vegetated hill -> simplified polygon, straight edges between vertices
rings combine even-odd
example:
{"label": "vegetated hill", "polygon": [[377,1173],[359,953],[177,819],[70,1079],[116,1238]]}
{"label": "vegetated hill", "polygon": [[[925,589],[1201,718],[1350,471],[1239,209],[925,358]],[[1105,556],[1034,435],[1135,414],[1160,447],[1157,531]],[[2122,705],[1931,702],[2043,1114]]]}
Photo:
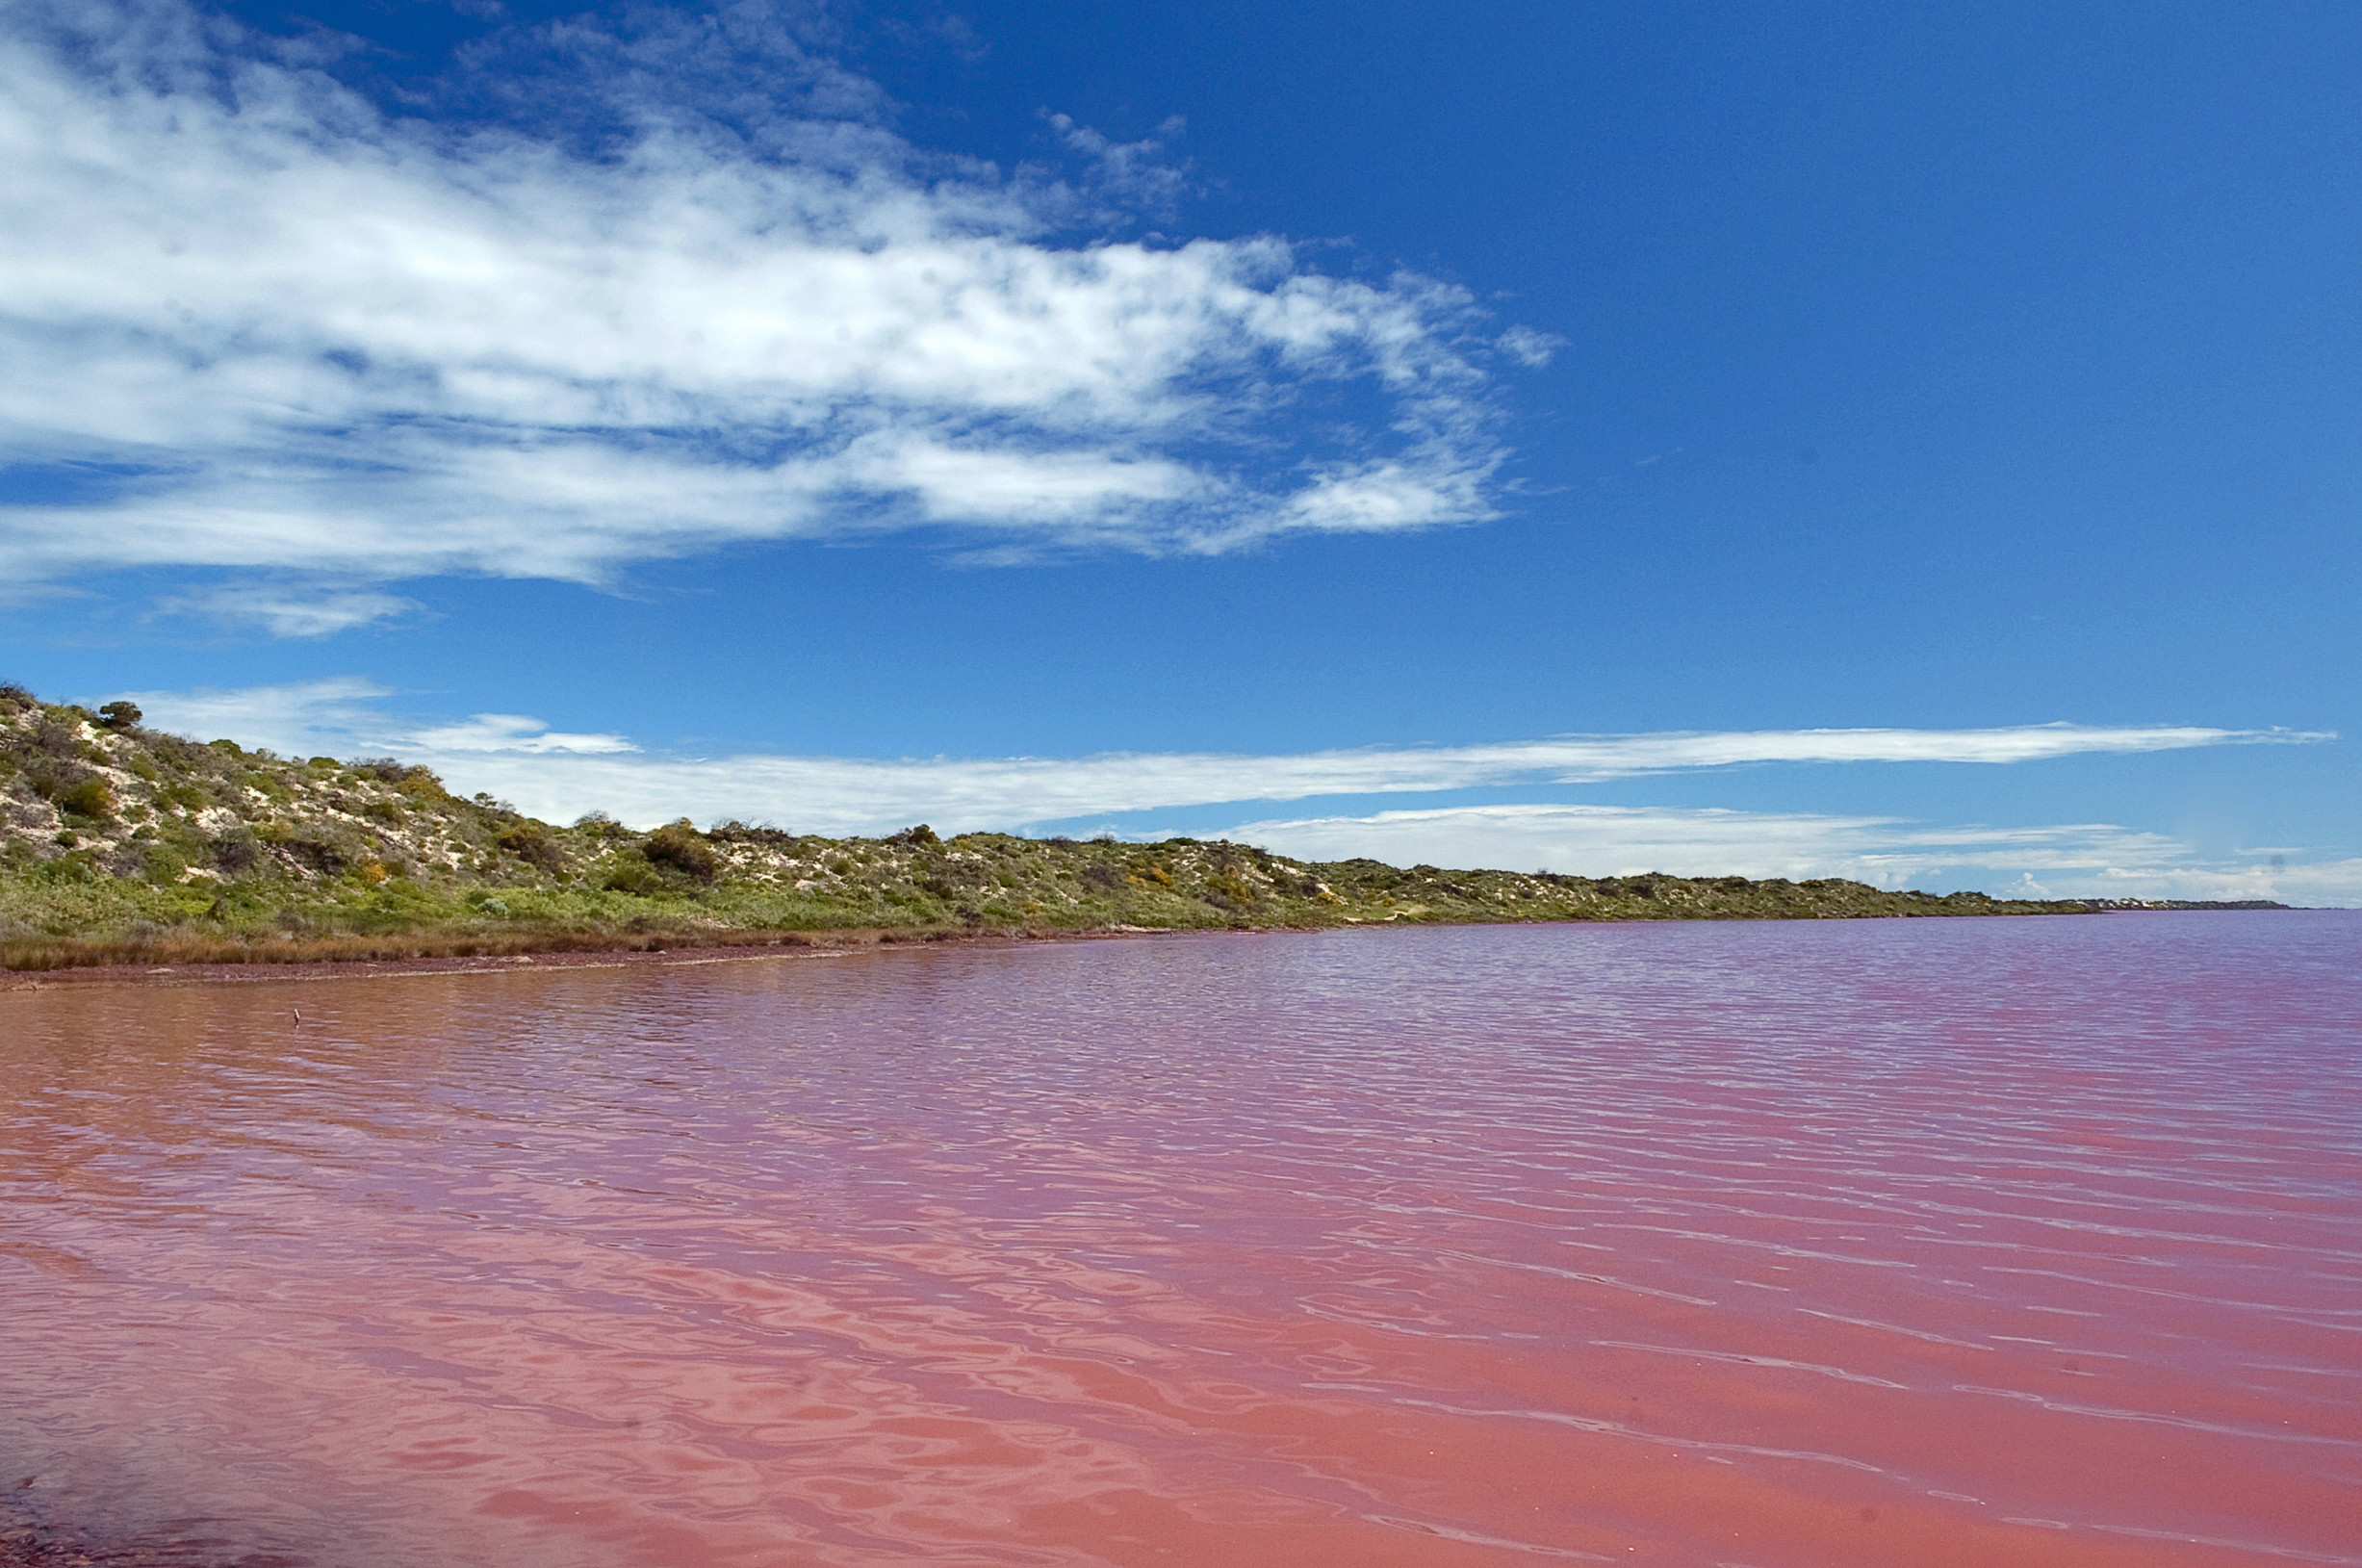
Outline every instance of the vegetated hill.
{"label": "vegetated hill", "polygon": [[860,930],[908,934],[1642,918],[1743,918],[2072,913],[2097,906],[1883,891],[1853,882],[1646,876],[1608,878],[1393,867],[1371,860],[1307,863],[1231,842],[1035,839],[982,832],[943,840],[923,825],[882,838],[833,839],[727,822],[701,833],[685,821],[640,833],[595,814],[568,828],[539,822],[486,795],[455,797],[431,771],[391,759],[285,758],[222,740],[203,743],[144,729],[128,704],[90,710],[40,703],[19,687],[0,685],[0,964],[19,968],[113,962],[281,961],[770,940],[789,933]]}

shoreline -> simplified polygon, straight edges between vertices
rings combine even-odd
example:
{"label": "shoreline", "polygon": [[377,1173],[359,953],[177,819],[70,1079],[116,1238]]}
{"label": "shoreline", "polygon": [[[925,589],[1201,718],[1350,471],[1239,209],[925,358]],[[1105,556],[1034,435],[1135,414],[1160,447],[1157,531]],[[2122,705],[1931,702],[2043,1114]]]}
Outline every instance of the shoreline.
{"label": "shoreline", "polygon": [[[497,953],[458,952],[375,959],[348,958],[280,961],[266,956],[242,961],[169,964],[125,963],[0,971],[0,993],[99,987],[161,987],[315,982],[339,979],[408,977],[641,967],[684,967],[725,963],[844,956],[858,951],[937,945],[1014,945],[1035,941],[1108,940],[1133,937],[1190,934],[1191,928],[1111,927],[1065,929],[857,928],[817,932],[767,933],[743,941],[664,940],[636,945],[531,948]],[[1248,928],[1257,931],[1308,930],[1312,927],[1274,926]]]}
{"label": "shoreline", "polygon": [[942,836],[923,823],[879,837],[834,838],[730,820],[700,831],[685,818],[642,832],[595,811],[567,828],[539,821],[484,793],[463,800],[429,770],[391,759],[294,758],[142,729],[128,704],[98,714],[0,683],[0,780],[13,804],[0,813],[0,990],[79,984],[249,982],[372,973],[476,972],[515,964],[680,964],[691,950],[848,948],[936,941],[1088,939],[1150,931],[1328,929],[1394,925],[2046,915],[2194,905],[2155,900],[2018,898],[1877,887],[1841,877],[1568,873],[1300,860],[1223,839],[1034,838],[982,830]]}
{"label": "shoreline", "polygon": [[[780,959],[839,957],[861,951],[943,945],[1011,946],[1036,942],[1100,941],[1138,938],[1424,929],[1432,927],[1600,925],[1684,923],[1660,920],[1501,920],[1497,921],[1374,920],[1326,924],[1271,924],[1156,927],[1123,924],[1090,927],[972,928],[939,927],[879,927],[745,934],[745,939],[715,941],[708,932],[682,940],[659,937],[629,945],[523,942],[501,952],[465,951],[395,957],[275,958],[266,952],[237,961],[161,963],[140,961],[0,970],[0,994],[89,988],[311,983],[341,979],[396,978],[643,967],[682,967]],[[2191,908],[2089,910],[2089,914],[2244,913],[2227,906]],[[1908,920],[1912,916],[1877,915],[1837,918]],[[1831,916],[1798,916],[1796,920],[1816,923]],[[461,940],[455,948],[479,947],[480,941]],[[1745,923],[1790,924],[1778,918]]]}

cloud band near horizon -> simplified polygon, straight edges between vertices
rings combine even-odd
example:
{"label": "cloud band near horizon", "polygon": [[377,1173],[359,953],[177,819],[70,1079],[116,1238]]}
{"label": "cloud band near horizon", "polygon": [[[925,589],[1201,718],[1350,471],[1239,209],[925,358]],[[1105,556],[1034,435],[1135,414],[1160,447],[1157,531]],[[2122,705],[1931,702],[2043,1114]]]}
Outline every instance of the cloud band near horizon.
{"label": "cloud band near horizon", "polygon": [[[832,836],[888,832],[924,820],[943,832],[1009,830],[1194,807],[1238,806],[1237,824],[1189,835],[1231,837],[1311,860],[1350,859],[1619,875],[1653,870],[1681,874],[1852,878],[1886,887],[1967,886],[2016,896],[2254,898],[2362,905],[2362,860],[2261,850],[2207,859],[2170,836],[2100,823],[2020,826],[1934,825],[1880,815],[1528,803],[1466,804],[1291,815],[1253,812],[1251,804],[1566,784],[1743,766],[1919,762],[2010,765],[2073,756],[2122,755],[2232,745],[2319,744],[2336,737],[2313,731],[2050,724],[1951,731],[1897,728],[1579,735],[1485,746],[1373,748],[1295,755],[1114,754],[1081,758],[860,758],[751,754],[701,757],[649,753],[622,734],[558,732],[522,714],[406,720],[387,709],[390,688],[352,677],[240,690],[117,692],[144,708],[150,726],[301,755],[397,755],[436,768],[455,789],[510,798],[530,813],[561,822],[596,808],[642,828],[683,815],[706,823],[737,817]],[[1136,822],[1123,837],[1166,836]]]}
{"label": "cloud band near horizon", "polygon": [[706,758],[647,753],[625,735],[556,733],[528,716],[483,713],[462,721],[404,722],[382,707],[391,690],[357,677],[231,691],[126,693],[158,727],[295,753],[396,754],[442,770],[457,784],[513,799],[533,814],[562,819],[595,808],[643,825],[679,816],[772,820],[805,831],[834,834],[886,831],[923,819],[946,830],[1007,829],[1096,815],[1195,806],[1382,794],[1433,793],[1523,784],[1574,784],[1647,775],[1771,763],[1918,762],[2008,764],[2082,755],[2118,755],[2230,745],[2316,743],[2335,737],[2311,732],[2175,726],[2095,726],[2063,723],[1957,730],[1887,728],[1577,735],[1471,746],[1395,746],[1265,756],[1209,753],[1116,753],[1075,758],[869,758],[747,753]]}
{"label": "cloud band near horizon", "polygon": [[1237,838],[1303,860],[1325,861],[1365,856],[1393,863],[1570,871],[1595,876],[1661,872],[1675,875],[1851,879],[1881,887],[1970,887],[2001,897],[2258,900],[2347,906],[2362,904],[2362,858],[2298,860],[2266,849],[2208,859],[2175,837],[2101,823],[2020,826],[1934,825],[1892,817],[1719,810],[1520,804],[1458,807],[1242,823],[1230,832]]}

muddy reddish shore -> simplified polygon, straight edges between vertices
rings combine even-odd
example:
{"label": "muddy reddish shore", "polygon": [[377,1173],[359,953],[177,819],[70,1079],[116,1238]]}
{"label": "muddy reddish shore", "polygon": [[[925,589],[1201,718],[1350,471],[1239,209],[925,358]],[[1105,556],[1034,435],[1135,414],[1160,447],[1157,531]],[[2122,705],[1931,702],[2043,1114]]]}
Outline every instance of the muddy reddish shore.
{"label": "muddy reddish shore", "polygon": [[603,948],[494,955],[459,954],[395,959],[286,963],[267,961],[169,964],[127,964],[0,972],[0,992],[120,986],[162,987],[335,981],[379,977],[455,975],[518,971],[666,967],[785,959],[838,957],[864,950],[940,946],[983,947],[1196,935],[1203,932],[1117,927],[1100,929],[973,932],[934,928],[911,930],[845,930],[789,934],[750,942],[636,948]]}

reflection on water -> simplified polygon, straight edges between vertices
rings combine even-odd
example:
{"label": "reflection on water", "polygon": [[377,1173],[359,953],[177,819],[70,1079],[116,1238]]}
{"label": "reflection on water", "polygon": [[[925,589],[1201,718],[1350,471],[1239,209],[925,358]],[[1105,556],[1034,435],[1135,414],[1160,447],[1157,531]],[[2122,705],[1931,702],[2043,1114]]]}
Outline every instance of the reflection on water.
{"label": "reflection on water", "polygon": [[2362,918],[2334,913],[2013,920],[1422,930],[962,949],[628,969],[0,995],[0,1485],[27,1514],[186,1561],[336,1568],[1151,1564],[1430,1568],[1547,1561],[1844,1566],[2362,1563]]}

